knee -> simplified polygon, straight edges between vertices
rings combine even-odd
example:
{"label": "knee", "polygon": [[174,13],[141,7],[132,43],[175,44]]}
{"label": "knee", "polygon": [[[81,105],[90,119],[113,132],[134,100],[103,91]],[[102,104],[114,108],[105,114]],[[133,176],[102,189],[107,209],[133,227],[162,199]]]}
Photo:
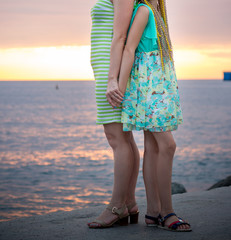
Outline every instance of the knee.
{"label": "knee", "polygon": [[154,155],[152,154],[157,154],[159,151],[158,145],[153,141],[150,141],[145,139],[144,144],[144,154],[149,154]]}
{"label": "knee", "polygon": [[122,144],[123,145],[130,142],[131,140],[130,134],[126,134],[122,132],[121,133],[115,130],[111,130],[110,128],[110,130],[104,129],[105,134],[109,144],[112,148],[113,149],[115,149]]}
{"label": "knee", "polygon": [[166,142],[160,146],[160,151],[165,153],[166,154],[170,155],[174,155],[174,154],[176,150],[176,143],[173,139],[171,140],[170,140]]}
{"label": "knee", "polygon": [[153,154],[157,154],[159,152],[158,147],[157,149],[155,145],[148,144],[144,146],[144,154],[153,155]]}
{"label": "knee", "polygon": [[117,147],[117,140],[116,135],[113,131],[109,131],[105,129],[104,132],[106,137],[109,144],[113,149]]}

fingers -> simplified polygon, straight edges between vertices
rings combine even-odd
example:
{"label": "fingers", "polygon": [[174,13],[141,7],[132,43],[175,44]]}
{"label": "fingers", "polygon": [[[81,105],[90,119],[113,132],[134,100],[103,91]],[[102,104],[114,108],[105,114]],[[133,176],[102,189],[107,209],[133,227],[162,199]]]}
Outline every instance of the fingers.
{"label": "fingers", "polygon": [[116,106],[116,102],[114,101],[113,100],[109,95],[106,95],[107,99],[107,100],[112,107],[115,108]]}
{"label": "fingers", "polygon": [[123,100],[123,98],[118,98],[117,96],[113,95],[112,94],[111,99],[118,104],[120,104]]}
{"label": "fingers", "polygon": [[123,98],[119,97],[119,100],[118,97],[120,95],[114,95],[106,94],[106,97],[109,103],[113,108],[118,107],[119,107],[121,103],[123,100]]}
{"label": "fingers", "polygon": [[115,101],[115,102],[120,103],[123,101],[123,95],[121,96],[122,93],[119,92],[119,90],[117,90],[109,92],[105,95],[109,98],[110,98]]}
{"label": "fingers", "polygon": [[118,83],[109,82],[108,85],[107,91],[106,93],[106,97],[110,105],[114,108],[119,107],[121,103],[123,100],[124,94],[120,91],[118,87]]}
{"label": "fingers", "polygon": [[121,103],[123,100],[123,96],[122,96],[116,91],[112,93],[111,97],[117,102]]}
{"label": "fingers", "polygon": [[118,102],[113,99],[108,95],[107,94],[107,99],[110,105],[114,108],[119,107],[121,103],[122,102]]}
{"label": "fingers", "polygon": [[118,89],[114,91],[122,98],[124,97],[124,94]]}

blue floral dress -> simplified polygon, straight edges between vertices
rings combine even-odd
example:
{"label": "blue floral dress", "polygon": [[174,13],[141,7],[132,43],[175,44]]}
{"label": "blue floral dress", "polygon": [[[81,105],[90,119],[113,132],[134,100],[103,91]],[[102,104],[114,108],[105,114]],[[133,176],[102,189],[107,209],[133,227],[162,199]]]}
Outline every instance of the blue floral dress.
{"label": "blue floral dress", "polygon": [[147,130],[153,132],[159,132],[172,131],[177,129],[179,124],[183,122],[182,112],[180,104],[176,75],[173,63],[170,61],[164,62],[166,70],[162,71],[161,59],[157,41],[157,34],[154,15],[151,9],[146,4],[138,4],[133,13],[130,28],[131,26],[137,11],[140,6],[145,6],[150,10],[149,19],[138,46],[135,53],[135,59],[128,82],[122,106],[121,121],[123,124],[123,131],[140,130]]}

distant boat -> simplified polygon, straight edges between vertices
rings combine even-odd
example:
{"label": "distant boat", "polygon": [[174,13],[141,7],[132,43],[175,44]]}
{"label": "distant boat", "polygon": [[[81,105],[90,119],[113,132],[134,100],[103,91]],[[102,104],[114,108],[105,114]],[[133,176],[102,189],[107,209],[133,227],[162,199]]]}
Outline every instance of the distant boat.
{"label": "distant boat", "polygon": [[224,72],[224,81],[231,81],[231,72]]}
{"label": "distant boat", "polygon": [[55,89],[58,90],[59,88],[58,84],[56,84]]}

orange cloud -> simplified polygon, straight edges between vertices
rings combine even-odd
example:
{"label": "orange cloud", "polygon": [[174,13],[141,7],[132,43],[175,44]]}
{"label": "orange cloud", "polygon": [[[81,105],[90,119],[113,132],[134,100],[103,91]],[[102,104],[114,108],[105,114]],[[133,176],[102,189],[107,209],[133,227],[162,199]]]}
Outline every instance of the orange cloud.
{"label": "orange cloud", "polygon": [[86,80],[93,79],[93,75],[92,70],[90,64],[90,46],[61,46],[56,47],[50,47],[28,48],[20,48],[4,49],[0,49],[0,59],[4,59],[4,61],[0,61],[0,79],[3,80]]}
{"label": "orange cloud", "polygon": [[[50,47],[28,48],[22,48],[0,49],[0,80],[90,80],[94,79],[92,70],[90,64],[90,45],[85,46],[64,46]],[[221,79],[224,70],[229,70],[231,63],[231,58],[225,53],[231,53],[231,46],[228,47],[225,52],[222,48],[207,48],[197,49],[189,48],[175,49],[174,54],[176,70],[178,79]]]}

